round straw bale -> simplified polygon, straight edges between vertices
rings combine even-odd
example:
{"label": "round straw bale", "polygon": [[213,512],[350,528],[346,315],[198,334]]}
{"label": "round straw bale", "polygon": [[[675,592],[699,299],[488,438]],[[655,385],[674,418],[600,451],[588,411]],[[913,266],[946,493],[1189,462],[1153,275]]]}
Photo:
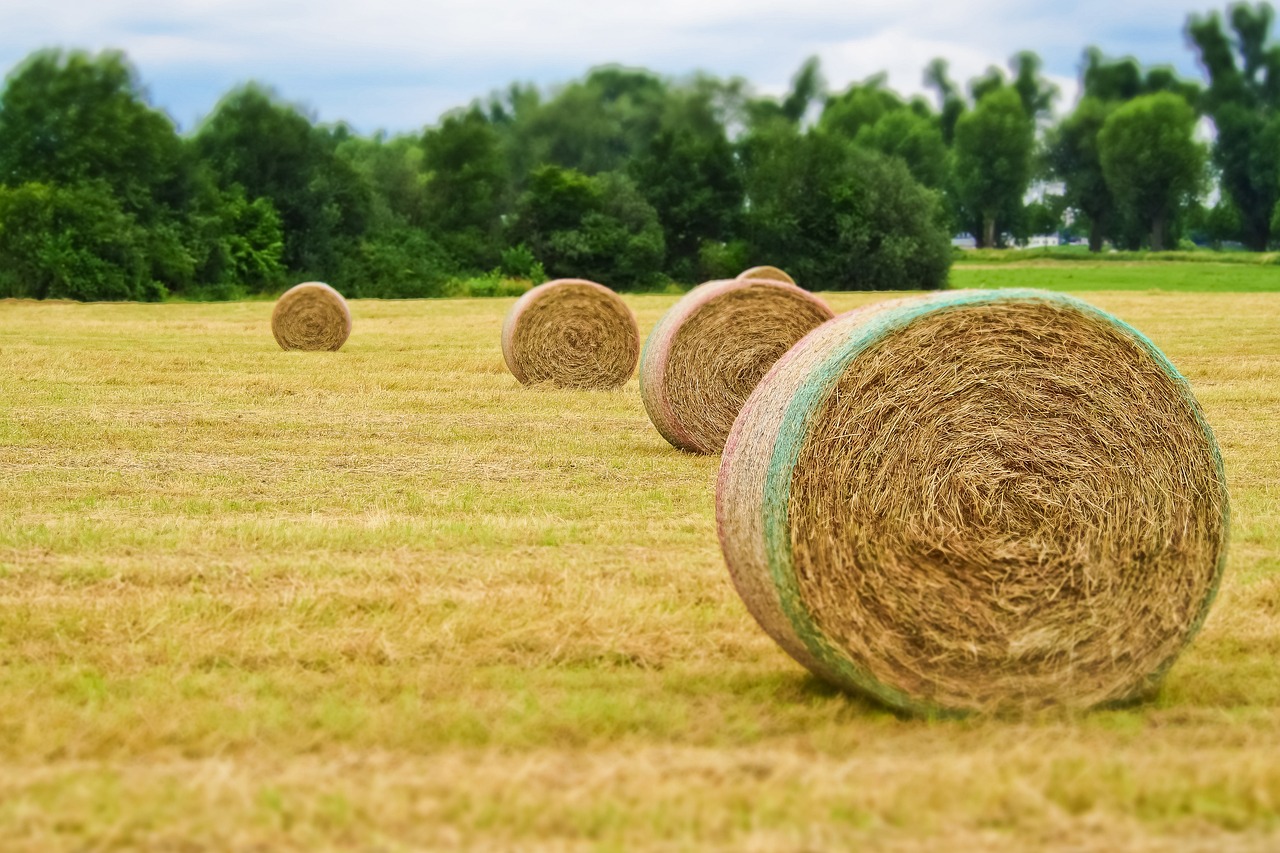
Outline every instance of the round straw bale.
{"label": "round straw bale", "polygon": [[691,290],[664,315],[646,340],[640,368],[640,390],[647,412],[660,433],[676,448],[706,454],[719,452],[742,405],[761,378],[788,349],[810,331],[835,315],[822,300],[793,285],[761,280],[710,281]]}
{"label": "round straw bale", "polygon": [[775,266],[764,265],[750,268],[736,276],[741,280],[746,279],[776,281],[796,285],[795,280],[786,272]]}
{"label": "round straw bale", "polygon": [[1149,696],[1207,615],[1225,564],[1229,502],[1218,444],[1185,380],[1148,338],[1105,312],[1063,295],[1021,290],[941,294],[904,300],[845,314],[815,330],[779,361],[748,400],[725,446],[717,488],[717,529],[731,577],[753,616],[785,650],[823,679],[909,713],[934,714],[1025,710],[1051,706],[1086,708]]}
{"label": "round straw bale", "polygon": [[597,283],[576,279],[559,279],[534,287],[517,300],[506,317],[502,333],[502,346],[505,362],[514,376],[523,384],[547,382],[562,388],[589,389],[612,389],[624,385],[634,373],[640,350],[639,330],[634,314],[617,293]]}
{"label": "round straw bale", "polygon": [[305,282],[290,288],[276,302],[271,319],[272,333],[283,350],[338,351],[350,335],[353,322],[346,301],[333,287],[319,282]]}

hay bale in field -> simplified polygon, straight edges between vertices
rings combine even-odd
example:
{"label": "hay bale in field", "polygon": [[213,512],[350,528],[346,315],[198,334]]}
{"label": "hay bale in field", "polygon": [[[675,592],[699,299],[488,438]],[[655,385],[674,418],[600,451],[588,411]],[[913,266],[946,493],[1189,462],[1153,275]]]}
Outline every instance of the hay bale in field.
{"label": "hay bale in field", "polygon": [[352,319],[346,301],[335,289],[321,282],[305,282],[290,288],[276,302],[271,319],[272,333],[283,350],[338,351],[351,333]]}
{"label": "hay bale in field", "polygon": [[820,677],[904,711],[923,714],[1026,709],[1058,705],[1081,709],[1148,696],[1202,623],[1218,586],[1226,556],[1228,498],[1219,448],[1187,383],[1153,343],[1125,323],[1074,298],[1035,291],[940,293],[850,312],[817,329],[779,361],[744,406],[725,447],[717,488],[718,534],[733,581],[754,617],[783,648]]}
{"label": "hay bale in field", "polygon": [[771,366],[804,335],[834,315],[823,301],[792,285],[762,280],[711,281],[693,288],[664,315],[646,340],[640,368],[640,390],[647,412],[660,433],[676,448],[706,454],[719,452],[744,401]]}
{"label": "hay bale in field", "polygon": [[777,281],[789,284],[796,285],[795,280],[786,272],[775,266],[764,265],[750,268],[736,276],[740,280],[758,280]]}
{"label": "hay bale in field", "polygon": [[506,317],[502,333],[502,348],[505,362],[514,376],[523,384],[547,382],[562,388],[587,389],[612,389],[624,385],[634,373],[640,350],[639,330],[634,314],[617,293],[597,283],[576,279],[559,279],[534,287],[517,300]]}

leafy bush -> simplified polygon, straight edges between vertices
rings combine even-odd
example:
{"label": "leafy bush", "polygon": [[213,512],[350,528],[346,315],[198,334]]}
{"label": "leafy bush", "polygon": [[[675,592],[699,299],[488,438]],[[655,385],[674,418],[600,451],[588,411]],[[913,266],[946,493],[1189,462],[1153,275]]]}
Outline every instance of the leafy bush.
{"label": "leafy bush", "polygon": [[939,197],[915,181],[901,160],[857,147],[835,135],[820,133],[798,134],[788,131],[755,140],[750,150],[748,232],[754,258],[784,268],[808,289],[859,290],[935,289],[945,286],[951,259],[950,238]]}
{"label": "leafy bush", "polygon": [[458,297],[518,297],[528,290],[534,283],[526,279],[505,277],[498,269],[484,275],[450,281],[446,295]]}
{"label": "leafy bush", "polygon": [[0,188],[0,296],[74,299],[88,301],[123,300],[159,301],[165,294],[165,287],[150,277],[151,262],[148,253],[149,236],[119,205],[109,187],[100,182],[66,186],[51,186],[39,183],[26,183],[14,188]]}
{"label": "leafy bush", "polygon": [[545,165],[532,173],[528,189],[520,199],[511,229],[512,239],[529,247],[552,278],[577,277],[590,279],[618,288],[632,288],[657,283],[665,251],[664,237],[654,209],[645,201],[628,178],[615,172],[590,177],[574,170]]}
{"label": "leafy bush", "polygon": [[445,251],[424,232],[418,229],[404,227],[380,232],[371,237],[361,240],[345,253],[335,283],[340,291],[353,298],[425,298],[445,295],[447,282],[452,274],[452,265]]}
{"label": "leafy bush", "polygon": [[511,278],[524,279],[530,281],[534,284],[541,284],[548,280],[545,270],[531,250],[524,243],[504,250],[501,254],[501,263],[499,269],[503,275]]}
{"label": "leafy bush", "polygon": [[699,249],[698,272],[703,281],[732,278],[750,267],[751,248],[743,239],[724,242],[708,240],[703,242]]}

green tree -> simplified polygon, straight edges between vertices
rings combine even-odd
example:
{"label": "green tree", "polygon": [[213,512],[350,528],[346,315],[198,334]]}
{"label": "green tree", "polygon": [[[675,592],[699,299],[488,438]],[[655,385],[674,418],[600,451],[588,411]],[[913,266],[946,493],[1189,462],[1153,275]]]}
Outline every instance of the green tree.
{"label": "green tree", "polygon": [[1074,111],[1048,133],[1046,151],[1051,173],[1064,182],[1067,204],[1087,219],[1090,252],[1101,252],[1104,237],[1111,226],[1115,213],[1115,201],[1105,179],[1098,147],[1098,135],[1114,107],[1096,97],[1086,96],[1079,103]]}
{"label": "green tree", "polygon": [[657,214],[627,177],[614,172],[591,177],[575,170],[549,165],[535,169],[519,202],[509,233],[512,242],[527,245],[551,277],[582,277],[620,288],[645,285],[657,279],[666,250]]}
{"label": "green tree", "polygon": [[967,108],[964,98],[959,89],[949,75],[949,65],[944,59],[936,58],[928,65],[924,73],[924,82],[926,86],[937,91],[939,100],[939,129],[947,146],[953,145],[956,124]]}
{"label": "green tree", "polygon": [[349,162],[337,156],[337,149],[349,137],[345,132],[313,127],[311,121],[295,108],[278,100],[271,92],[252,83],[227,95],[195,134],[196,149],[215,174],[221,187],[241,186],[249,198],[267,197],[279,214],[284,234],[284,264],[292,273],[332,277],[344,253],[367,228],[372,206],[371,190]]}
{"label": "green tree", "polygon": [[438,128],[427,131],[422,138],[423,165],[427,172],[423,221],[459,267],[474,270],[490,269],[498,264],[502,249],[502,215],[507,206],[509,183],[508,164],[502,152],[499,135],[478,108],[445,117]]}
{"label": "green tree", "polygon": [[8,77],[0,104],[0,183],[11,188],[35,182],[53,188],[94,184],[94,193],[107,192],[116,208],[142,227],[143,252],[149,269],[146,275],[173,290],[192,285],[196,249],[186,242],[191,233],[185,221],[198,193],[196,164],[166,114],[150,107],[136,74],[122,53],[106,52],[95,55],[82,52],[42,51],[33,55]]}
{"label": "green tree", "polygon": [[906,106],[900,96],[885,87],[887,75],[881,72],[860,83],[851,84],[844,92],[827,98],[818,126],[829,132],[839,133],[849,139],[854,139],[863,130],[874,126],[887,115],[903,110]]}
{"label": "green tree", "polygon": [[1242,235],[1245,245],[1254,250],[1265,250],[1272,236],[1271,216],[1280,198],[1280,77],[1280,46],[1269,41],[1274,12],[1269,3],[1256,4],[1236,3],[1228,8],[1234,39],[1224,32],[1222,18],[1217,12],[1188,18],[1187,33],[1210,80],[1201,105],[1218,130],[1212,157],[1220,173],[1222,187],[1233,200],[1241,218]]}
{"label": "green tree", "polygon": [[1033,120],[1026,113],[1020,93],[1012,87],[1002,86],[986,93],[973,109],[961,115],[955,127],[954,166],[957,199],[968,220],[980,226],[975,232],[979,246],[990,247],[996,245],[999,223],[1017,218],[1032,175],[1032,158],[1035,141]]}
{"label": "green tree", "polygon": [[667,103],[668,86],[665,80],[644,70],[608,66],[592,69],[585,79],[568,84],[545,101],[530,91],[513,88],[507,104],[498,103],[496,114],[510,160],[511,174],[519,181],[540,165],[552,164],[590,174],[626,169],[630,161],[645,149],[650,139],[658,132]]}
{"label": "green tree", "polygon": [[886,114],[872,125],[862,127],[853,141],[858,145],[901,160],[919,182],[930,188],[939,189],[945,185],[949,176],[949,155],[940,129],[935,121],[913,110],[903,108]]}
{"label": "green tree", "polygon": [[1183,97],[1167,92],[1137,98],[1117,108],[1106,120],[1098,136],[1098,151],[1107,185],[1118,205],[1149,231],[1151,249],[1159,251],[1166,247],[1171,227],[1179,215],[1194,198],[1202,184],[1206,155],[1204,147],[1194,139],[1196,113]]}
{"label": "green tree", "polygon": [[110,186],[100,180],[64,186],[28,182],[15,187],[0,187],[0,295],[13,297],[54,298],[85,300],[159,300],[166,289],[151,277],[145,232],[133,215],[123,210]]}
{"label": "green tree", "polygon": [[817,132],[801,134],[791,127],[775,127],[762,131],[749,141],[747,235],[754,255],[786,268],[811,289],[902,289],[935,288],[944,286],[950,262],[950,242],[938,196],[915,181],[901,162],[858,147],[836,134]]}
{"label": "green tree", "polygon": [[716,243],[730,239],[737,233],[743,205],[743,190],[734,150],[705,95],[690,96],[683,109],[669,113],[662,130],[653,138],[645,151],[633,161],[628,173],[647,202],[655,209],[662,227],[667,254],[663,269],[678,280],[691,281],[697,274],[701,248],[708,241]]}

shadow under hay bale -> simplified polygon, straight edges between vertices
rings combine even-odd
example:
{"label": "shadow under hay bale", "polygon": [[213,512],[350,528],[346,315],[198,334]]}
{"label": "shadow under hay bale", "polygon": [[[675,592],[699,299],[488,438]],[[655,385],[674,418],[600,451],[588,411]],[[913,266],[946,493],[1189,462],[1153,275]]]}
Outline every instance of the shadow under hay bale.
{"label": "shadow under hay bale", "polygon": [[595,282],[573,279],[561,279],[542,284],[528,291],[512,307],[505,320],[502,333],[502,348],[505,361],[512,374],[523,384],[549,383],[557,387],[575,389],[613,389],[624,385],[634,373],[640,350],[639,330],[634,314],[617,293]]}
{"label": "shadow under hay bale", "polygon": [[657,429],[675,448],[708,454],[719,452],[744,401],[771,366],[804,335],[833,316],[831,309],[818,298],[793,285],[763,280],[710,281],[691,290],[662,317],[647,339],[641,360],[640,387],[645,408]]}
{"label": "shadow under hay bale", "polygon": [[346,301],[336,290],[326,284],[318,282],[306,282],[290,288],[277,300],[272,313],[271,324],[274,337],[283,350],[326,351],[338,351],[348,338],[352,328],[352,318]]}
{"label": "shadow under hay bale", "polygon": [[754,617],[785,650],[824,680],[910,713],[992,712],[1058,706],[1086,708],[1143,698],[1152,692],[1207,615],[1225,564],[1229,502],[1218,445],[1186,381],[1149,339],[1110,315],[1071,297],[1034,291],[939,293],[853,311],[821,326],[782,358],[747,401],[725,446],[717,488],[718,534],[733,581]]}

